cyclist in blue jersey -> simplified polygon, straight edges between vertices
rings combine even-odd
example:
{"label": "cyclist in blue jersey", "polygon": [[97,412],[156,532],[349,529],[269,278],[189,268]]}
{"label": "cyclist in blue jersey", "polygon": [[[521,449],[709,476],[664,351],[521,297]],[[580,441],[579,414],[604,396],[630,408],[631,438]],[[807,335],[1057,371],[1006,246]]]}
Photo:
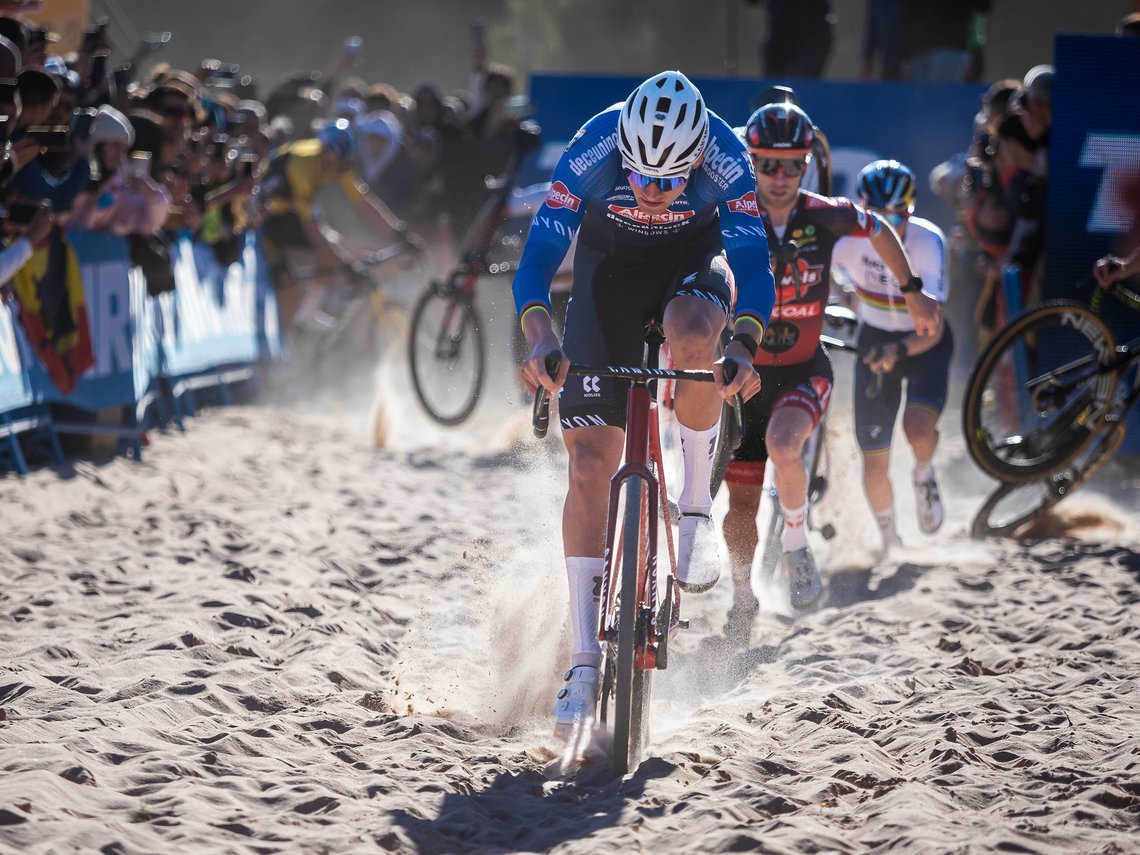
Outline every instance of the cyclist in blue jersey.
{"label": "cyclist in blue jersey", "polygon": [[[685,481],[681,493],[677,577],[685,591],[709,590],[720,576],[719,536],[711,520],[710,477],[722,398],[741,392],[747,399],[760,388],[751,366],[774,302],[774,287],[764,228],[757,205],[752,163],[743,145],[722,119],[709,111],[696,87],[680,72],[667,71],[643,81],[626,100],[590,118],[571,141],[555,169],[549,194],[534,220],[514,283],[515,300],[530,352],[521,369],[526,383],[560,393],[559,416],[569,456],[569,483],[563,518],[563,542],[569,585],[573,645],[566,683],[555,706],[556,725],[563,729],[594,714],[601,658],[597,629],[609,480],[623,456],[627,382],[589,377],[565,386],[566,369],[551,378],[543,365],[548,354],[563,353],[563,364],[640,364],[643,324],[650,316],[661,321],[678,369],[713,368],[718,384],[679,384],[674,408],[681,427]],[[575,233],[578,238],[564,340],[560,343],[551,326],[549,284]],[[722,360],[736,362],[737,375],[726,384],[716,352],[731,304],[729,264],[736,283],[735,332]]]}

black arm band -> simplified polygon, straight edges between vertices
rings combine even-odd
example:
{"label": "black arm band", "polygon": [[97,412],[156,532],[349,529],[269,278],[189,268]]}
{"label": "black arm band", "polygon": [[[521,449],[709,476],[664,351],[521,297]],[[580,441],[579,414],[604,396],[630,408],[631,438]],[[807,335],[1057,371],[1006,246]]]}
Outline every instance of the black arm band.
{"label": "black arm band", "polygon": [[911,276],[906,282],[900,286],[900,291],[905,294],[919,292],[923,290],[923,282],[920,276]]}
{"label": "black arm band", "polygon": [[737,333],[731,337],[730,342],[737,342],[743,345],[749,352],[752,358],[755,359],[759,348],[759,343],[751,336],[744,333]]}

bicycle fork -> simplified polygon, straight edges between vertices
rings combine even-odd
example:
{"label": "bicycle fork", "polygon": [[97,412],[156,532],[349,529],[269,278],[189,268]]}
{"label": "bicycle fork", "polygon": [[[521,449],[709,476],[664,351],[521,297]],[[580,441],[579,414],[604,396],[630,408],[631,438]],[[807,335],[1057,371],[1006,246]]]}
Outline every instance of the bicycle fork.
{"label": "bicycle fork", "polygon": [[[598,638],[602,643],[617,642],[617,627],[615,621],[620,586],[613,583],[620,571],[622,537],[618,539],[618,508],[623,489],[627,503],[636,502],[640,505],[638,543],[642,559],[638,563],[634,618],[636,625],[635,664],[640,669],[666,668],[668,639],[685,624],[679,618],[679,605],[676,601],[672,576],[668,580],[669,588],[659,614],[657,572],[658,522],[661,509],[659,448],[657,452],[657,474],[650,460],[650,425],[644,417],[653,405],[646,381],[634,381],[628,396],[625,462],[611,478]],[[671,532],[668,532],[670,551],[672,552]]]}

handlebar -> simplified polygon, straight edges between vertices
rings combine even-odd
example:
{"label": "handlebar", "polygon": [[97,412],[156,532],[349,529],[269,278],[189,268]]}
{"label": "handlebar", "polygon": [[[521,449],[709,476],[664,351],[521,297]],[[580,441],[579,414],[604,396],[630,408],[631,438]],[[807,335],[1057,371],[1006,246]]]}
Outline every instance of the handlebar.
{"label": "handlebar", "polygon": [[[666,379],[681,381],[715,382],[715,376],[712,370],[684,370],[640,367],[610,366],[591,366],[570,364],[567,376],[590,376],[645,380]],[[532,424],[536,438],[546,437],[549,425],[549,391],[540,384],[535,393],[532,415]],[[544,365],[550,377],[556,377],[561,369],[561,355],[556,351],[545,356]],[[737,369],[734,361],[722,362],[722,371],[728,384],[735,379]],[[733,401],[739,428],[742,418],[742,402],[738,393]]]}

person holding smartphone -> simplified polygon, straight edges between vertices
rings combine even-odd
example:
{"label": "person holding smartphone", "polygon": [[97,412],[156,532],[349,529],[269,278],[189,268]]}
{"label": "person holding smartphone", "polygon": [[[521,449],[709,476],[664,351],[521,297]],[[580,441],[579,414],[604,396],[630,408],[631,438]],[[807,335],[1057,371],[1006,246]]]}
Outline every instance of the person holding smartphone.
{"label": "person holding smartphone", "polygon": [[127,151],[134,142],[134,129],[127,117],[109,105],[102,105],[91,122],[90,137],[93,147],[91,161],[92,179],[88,187],[76,200],[69,224],[69,229],[107,231],[120,235],[147,234],[160,227],[168,214],[172,199],[166,188],[155,183],[149,175],[150,158],[142,156],[127,158]]}

